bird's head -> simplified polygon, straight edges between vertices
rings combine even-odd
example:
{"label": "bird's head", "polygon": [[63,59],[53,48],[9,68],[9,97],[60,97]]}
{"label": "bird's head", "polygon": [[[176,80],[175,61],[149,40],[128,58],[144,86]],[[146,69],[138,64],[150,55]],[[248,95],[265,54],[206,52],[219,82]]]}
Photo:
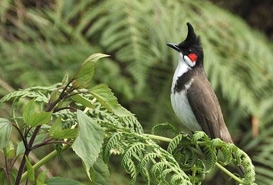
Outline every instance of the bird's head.
{"label": "bird's head", "polygon": [[179,44],[168,43],[167,45],[172,48],[178,51],[182,61],[186,63],[190,68],[193,68],[194,66],[198,66],[203,64],[203,60],[204,54],[203,56],[203,51],[200,40],[200,37],[196,35],[192,26],[190,23],[187,23],[188,29],[188,33],[186,39]]}

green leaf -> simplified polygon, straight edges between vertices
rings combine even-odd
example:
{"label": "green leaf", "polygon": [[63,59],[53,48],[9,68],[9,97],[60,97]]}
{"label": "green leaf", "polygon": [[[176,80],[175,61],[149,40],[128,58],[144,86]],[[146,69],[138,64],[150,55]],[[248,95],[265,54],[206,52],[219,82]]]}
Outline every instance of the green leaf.
{"label": "green leaf", "polygon": [[6,157],[9,159],[11,159],[15,157],[15,148],[13,143],[11,142],[13,141],[9,141],[8,145],[4,148],[4,152]]}
{"label": "green leaf", "polygon": [[109,55],[98,53],[96,54],[94,54],[88,57],[82,65],[81,67],[74,77],[73,86],[77,87],[78,88],[87,88],[90,84],[91,81],[94,74],[94,70],[96,61],[104,57],[108,57]]}
{"label": "green leaf", "polygon": [[25,147],[23,142],[21,141],[20,141],[17,146],[16,152],[16,156],[18,156],[24,153],[25,151]]}
{"label": "green leaf", "polygon": [[10,121],[4,118],[0,118],[0,150],[7,146],[8,143],[10,138],[12,126],[11,127]]}
{"label": "green leaf", "polygon": [[85,185],[83,184],[78,181],[71,179],[64,178],[58,177],[54,177],[52,178],[51,178],[47,180],[46,179],[46,184],[49,185]]}
{"label": "green leaf", "polygon": [[40,125],[46,124],[47,123],[51,120],[52,112],[40,112],[36,113],[35,111],[36,107],[35,101],[34,99],[29,102],[28,102],[24,108],[23,115],[23,119],[26,124],[33,127]]}
{"label": "green leaf", "polygon": [[117,116],[122,117],[128,116],[132,116],[132,113],[131,113],[120,105],[117,100],[117,99],[114,95],[109,87],[105,84],[102,84],[95,86],[89,91],[102,105],[110,111],[117,115]]}
{"label": "green leaf", "polygon": [[95,175],[95,183],[101,185],[109,185],[110,178],[110,174],[109,171],[108,166],[103,160],[101,155],[100,155],[94,165],[93,168]]}
{"label": "green leaf", "polygon": [[79,103],[84,106],[86,107],[93,108],[95,107],[92,102],[88,99],[79,94],[72,96],[72,98],[75,102]]}
{"label": "green leaf", "polygon": [[40,125],[46,124],[46,123],[50,122],[52,114],[52,112],[38,112],[40,113],[35,113],[31,115],[30,116],[28,120],[30,121],[25,123],[28,125],[34,127]]}
{"label": "green leaf", "polygon": [[36,108],[35,104],[35,100],[34,99],[30,101],[25,105],[23,113],[23,119],[26,124],[30,122],[30,120],[31,114],[32,116],[35,112],[35,108]]}
{"label": "green leaf", "polygon": [[79,131],[75,128],[76,129],[62,129],[62,122],[61,117],[58,117],[54,123],[52,125],[49,131],[49,135],[53,138],[58,139],[71,138],[75,138],[77,136],[78,132]]}
{"label": "green leaf", "polygon": [[61,117],[58,117],[52,125],[49,131],[49,135],[52,136],[53,136],[55,131],[57,130],[61,130],[62,128],[62,122]]}
{"label": "green leaf", "polygon": [[72,139],[77,137],[78,132],[77,129],[66,129],[62,130],[56,130],[52,136],[53,138],[57,139],[72,138]]}
{"label": "green leaf", "polygon": [[47,175],[46,177],[47,171],[47,170],[43,171],[38,175],[36,182],[37,185],[46,185],[45,182]]}
{"label": "green leaf", "polygon": [[102,146],[104,135],[104,131],[98,123],[94,120],[89,117],[83,112],[79,110],[77,112],[77,118],[79,126],[79,134],[72,145],[72,148],[77,155],[81,158],[85,166],[85,169],[88,176],[91,181],[92,181],[89,170],[94,164],[98,157]]}
{"label": "green leaf", "polygon": [[35,174],[34,169],[30,161],[29,161],[28,157],[25,156],[26,161],[27,173],[28,178],[31,182],[35,182]]}

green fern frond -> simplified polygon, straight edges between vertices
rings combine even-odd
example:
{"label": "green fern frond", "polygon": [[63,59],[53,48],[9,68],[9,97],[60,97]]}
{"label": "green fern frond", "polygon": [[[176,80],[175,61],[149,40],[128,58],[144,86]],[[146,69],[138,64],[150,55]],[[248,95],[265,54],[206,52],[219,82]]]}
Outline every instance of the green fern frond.
{"label": "green fern frond", "polygon": [[167,150],[169,153],[173,153],[173,151],[175,151],[178,147],[179,145],[182,141],[185,142],[189,141],[190,143],[190,139],[187,137],[184,136],[186,135],[180,134],[178,135],[172,139],[172,140],[169,144]]}
{"label": "green fern frond", "polygon": [[195,145],[199,147],[201,151],[204,156],[204,161],[206,169],[206,173],[211,171],[215,166],[216,161],[217,163],[217,158],[216,153],[217,153],[214,146],[211,143],[211,141],[207,135],[203,132],[195,132],[193,136],[193,140],[195,143]]}
{"label": "green fern frond", "polygon": [[221,153],[223,156],[223,161],[219,161],[224,165],[226,165],[231,163],[233,157],[232,156],[232,147],[230,145],[226,146],[226,143],[219,139],[213,139],[212,142],[213,148],[214,146],[217,150],[221,151]]}
{"label": "green fern frond", "polygon": [[137,169],[132,159],[128,159],[130,160],[124,161],[122,166],[125,171],[130,174],[131,178],[131,184],[135,184],[138,172],[137,173]]}
{"label": "green fern frond", "polygon": [[110,138],[105,141],[105,144],[103,150],[104,150],[103,155],[103,160],[107,163],[109,160],[110,155],[113,153],[112,150],[114,149],[118,150],[115,153],[119,153],[117,154],[123,153],[123,151],[119,149],[123,147],[119,147],[118,144],[120,141],[122,137],[123,133],[116,133],[114,134],[113,134]]}
{"label": "green fern frond", "polygon": [[48,97],[43,94],[47,94],[46,93],[42,93],[38,91],[44,91],[50,93],[54,90],[55,90],[57,86],[60,86],[60,84],[55,84],[55,85],[48,87],[38,86],[30,88],[25,88],[27,89],[12,92],[3,97],[0,101],[0,105],[1,105],[6,102],[12,99],[17,98],[22,98],[26,97],[31,98],[35,98],[36,100],[37,101],[47,103],[48,101]]}
{"label": "green fern frond", "polygon": [[[154,179],[156,179],[159,183],[163,182],[167,184],[171,184],[175,182],[175,184],[189,184],[187,185],[193,184],[190,182],[188,177],[184,175],[184,173],[179,174],[179,171],[174,171],[175,168],[176,170],[179,170],[174,167],[176,166],[167,166],[165,162],[157,162],[151,169],[152,175]],[[170,181],[166,180],[170,178],[171,179]],[[170,177],[167,177],[167,175],[170,175]],[[176,174],[173,174],[174,173]]]}
{"label": "green fern frond", "polygon": [[127,116],[125,117],[120,117],[119,119],[121,123],[123,123],[125,128],[129,128],[130,129],[134,132],[138,133],[139,134],[143,133],[143,129],[142,127],[135,116]]}
{"label": "green fern frond", "polygon": [[[137,159],[135,160],[140,161],[143,157],[143,153],[146,149],[146,148],[145,144],[141,143],[135,143],[131,145],[130,144],[129,148],[126,149],[126,151],[123,156],[122,161],[126,161],[132,158]],[[125,167],[126,169],[126,165],[122,165]],[[121,163],[124,164],[126,163]]]}
{"label": "green fern frond", "polygon": [[150,162],[153,164],[157,163],[159,155],[155,153],[149,153],[145,154],[143,158],[140,162],[139,165],[140,173],[146,178],[147,182],[147,184],[150,184],[151,179],[150,174],[150,170],[148,170],[148,166]]}
{"label": "green fern frond", "polygon": [[153,127],[151,133],[153,134],[157,134],[161,132],[165,132],[165,133],[169,131],[174,134],[177,134],[178,132],[177,128],[172,125],[173,124],[167,123],[160,123],[162,124],[158,124]]}
{"label": "green fern frond", "polygon": [[150,181],[150,174],[148,168],[149,163],[151,162],[153,164],[157,163],[159,155],[155,153],[147,153],[147,155],[146,153],[140,162],[139,165],[140,172],[147,180],[147,184],[151,184],[149,183]]}
{"label": "green fern frond", "polygon": [[197,143],[200,141],[204,141],[205,142],[210,140],[208,136],[203,132],[197,131],[199,132],[195,132],[193,135],[193,140],[196,144]]}
{"label": "green fern frond", "polygon": [[[257,139],[253,140],[250,146],[253,147],[254,145],[255,149],[257,146],[257,150],[258,152],[250,159],[252,159],[254,164],[255,164],[255,169],[257,182],[259,182],[259,184],[266,185],[269,183],[267,182],[272,182],[273,180],[273,175],[271,172],[273,169],[272,164],[268,161],[272,161],[273,159],[272,155],[273,149],[272,135],[271,133],[272,128],[271,128],[266,131],[267,132],[261,133],[260,141],[257,137]],[[256,141],[259,144],[255,144]],[[263,143],[265,142],[266,144]]]}

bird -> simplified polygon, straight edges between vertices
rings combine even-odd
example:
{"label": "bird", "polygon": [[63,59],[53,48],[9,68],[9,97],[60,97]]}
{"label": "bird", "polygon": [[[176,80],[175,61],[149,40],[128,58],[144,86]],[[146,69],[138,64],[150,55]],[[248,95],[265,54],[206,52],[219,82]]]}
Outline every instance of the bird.
{"label": "bird", "polygon": [[[211,139],[218,138],[225,142],[233,144],[233,141],[226,125],[224,119],[218,99],[206,75],[204,68],[204,54],[200,37],[196,35],[193,26],[187,21],[188,33],[186,39],[179,44],[169,43],[167,45],[179,53],[179,59],[178,64],[173,76],[171,91],[171,101],[172,107],[179,120],[189,129],[192,131],[204,131]],[[243,166],[238,166],[238,171],[240,176],[244,176],[245,172]],[[235,155],[233,152],[232,155],[235,159]]]}
{"label": "bird", "polygon": [[233,143],[231,136],[225,123],[223,115],[216,95],[206,75],[204,68],[204,54],[200,38],[201,37],[196,35],[193,27],[189,22],[187,23],[188,31],[186,39],[179,44],[169,43],[167,45],[179,53],[179,59],[178,64],[173,76],[171,91],[171,101],[172,107],[179,120],[189,129],[192,131],[203,131],[211,138],[218,138],[227,143]]}

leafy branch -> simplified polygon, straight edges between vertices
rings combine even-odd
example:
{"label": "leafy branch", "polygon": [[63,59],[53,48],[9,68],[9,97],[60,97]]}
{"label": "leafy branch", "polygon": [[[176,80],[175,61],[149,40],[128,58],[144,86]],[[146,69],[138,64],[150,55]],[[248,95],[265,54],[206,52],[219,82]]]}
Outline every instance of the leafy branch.
{"label": "leafy branch", "polygon": [[[135,184],[139,175],[144,176],[148,185],[154,182],[168,184],[197,184],[203,181],[206,174],[217,166],[228,176],[234,179],[239,184],[253,184],[255,179],[254,168],[249,157],[241,150],[232,144],[227,144],[218,139],[211,140],[204,132],[196,132],[192,136],[177,133],[177,129],[167,123],[157,125],[152,129],[153,135],[145,134],[140,124],[134,115],[120,105],[109,87],[105,84],[89,87],[93,76],[96,61],[108,55],[95,54],[88,57],[70,81],[65,79],[63,83],[48,87],[35,87],[13,92],[7,95],[0,100],[1,105],[12,100],[13,107],[11,120],[0,118],[0,146],[5,156],[5,167],[0,172],[0,176],[5,177],[4,183],[18,185],[23,182],[31,182],[39,184],[64,183],[68,180],[64,178],[54,178],[46,179],[46,172],[36,173],[39,168],[64,150],[71,148],[83,162],[83,167],[91,183],[109,184],[109,177],[108,168],[109,158],[113,155],[119,155],[121,159],[121,166],[131,177],[131,184]],[[55,149],[35,164],[33,166],[29,157],[29,153],[46,145],[55,145]],[[240,177],[228,171],[224,166],[233,164],[237,166],[243,165],[245,172],[245,177]],[[10,140],[12,126],[18,132],[20,141],[15,148],[14,142]],[[161,130],[169,130],[172,134],[172,139],[155,134]],[[25,104],[22,108],[22,116],[17,116],[19,100]],[[168,146],[165,150],[158,141],[168,142]],[[15,169],[14,164],[21,157],[19,169]],[[14,170],[16,175],[12,175]]]}

